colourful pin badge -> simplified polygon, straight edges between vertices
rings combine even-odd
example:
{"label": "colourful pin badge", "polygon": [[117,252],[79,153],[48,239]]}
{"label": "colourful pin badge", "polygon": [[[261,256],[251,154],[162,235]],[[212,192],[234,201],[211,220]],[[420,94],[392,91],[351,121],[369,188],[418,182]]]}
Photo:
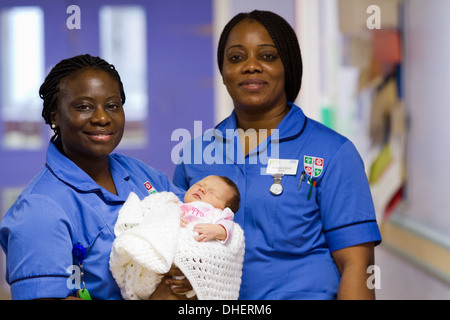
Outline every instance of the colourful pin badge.
{"label": "colourful pin badge", "polygon": [[150,183],[149,181],[146,181],[144,184],[145,187],[149,193],[150,194],[156,193],[157,191]]}
{"label": "colourful pin badge", "polygon": [[307,197],[308,200],[310,200],[313,188],[314,187],[316,186],[317,182],[312,179],[318,177],[323,173],[324,159],[322,158],[311,156],[306,156],[305,154],[304,159],[304,170],[310,177],[308,178],[308,182],[310,185],[309,191]]}
{"label": "colourful pin badge", "polygon": [[323,158],[308,156],[304,155],[304,169],[305,171],[310,177],[315,178],[319,177],[322,173],[323,172],[324,160]]}

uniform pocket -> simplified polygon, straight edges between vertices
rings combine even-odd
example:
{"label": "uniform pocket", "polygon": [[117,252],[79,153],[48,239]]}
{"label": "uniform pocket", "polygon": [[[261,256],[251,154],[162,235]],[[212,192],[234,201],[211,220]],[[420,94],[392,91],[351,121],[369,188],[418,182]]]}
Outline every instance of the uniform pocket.
{"label": "uniform pocket", "polygon": [[295,176],[287,176],[282,178],[283,192],[279,197],[275,209],[273,229],[274,231],[274,247],[282,252],[289,252],[299,254],[310,251],[314,248],[319,246],[323,246],[325,242],[322,232],[322,226],[319,209],[315,195],[317,191],[315,186],[311,192],[311,196],[308,200],[308,193],[311,186],[306,181],[302,181],[300,188],[298,188],[299,179],[299,175]]}

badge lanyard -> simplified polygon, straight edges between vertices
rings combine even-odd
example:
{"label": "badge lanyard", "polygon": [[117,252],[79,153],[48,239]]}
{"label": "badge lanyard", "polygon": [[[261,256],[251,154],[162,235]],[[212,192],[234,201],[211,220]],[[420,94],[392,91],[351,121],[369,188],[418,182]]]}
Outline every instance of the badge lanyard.
{"label": "badge lanyard", "polygon": [[78,260],[80,271],[80,282],[82,285],[82,289],[80,288],[77,292],[77,297],[78,297],[84,300],[92,300],[90,295],[88,291],[85,287],[84,276],[83,262],[85,257],[86,257],[86,249],[80,244],[78,243],[73,246],[72,253],[74,257]]}

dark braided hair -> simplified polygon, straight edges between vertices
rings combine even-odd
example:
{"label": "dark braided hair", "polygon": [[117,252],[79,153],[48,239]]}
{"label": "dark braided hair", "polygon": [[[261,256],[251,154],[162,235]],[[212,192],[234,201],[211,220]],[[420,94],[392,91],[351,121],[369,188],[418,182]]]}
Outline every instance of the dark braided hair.
{"label": "dark braided hair", "polygon": [[254,19],[265,27],[272,39],[279,53],[285,69],[285,89],[288,102],[294,102],[297,97],[301,87],[302,75],[302,60],[301,53],[297,37],[295,32],[288,22],[280,16],[270,11],[263,11],[255,10],[249,13],[240,13],[230,20],[223,30],[219,40],[217,56],[218,60],[218,65],[221,73],[222,73],[226,42],[232,29],[236,24],[245,19]]}
{"label": "dark braided hair", "polygon": [[[112,76],[112,78],[117,80],[119,84],[121,99],[123,105],[126,98],[122,82],[119,74],[113,65],[98,57],[94,57],[88,54],[85,54],[62,60],[54,66],[45,79],[44,83],[40,86],[39,94],[43,101],[43,107],[42,116],[47,124],[51,125],[51,113],[55,111],[57,107],[57,94],[59,91],[59,85],[62,79],[79,71],[88,69],[101,70],[106,72]],[[55,133],[51,140],[54,141],[59,137],[59,129],[53,129]]]}

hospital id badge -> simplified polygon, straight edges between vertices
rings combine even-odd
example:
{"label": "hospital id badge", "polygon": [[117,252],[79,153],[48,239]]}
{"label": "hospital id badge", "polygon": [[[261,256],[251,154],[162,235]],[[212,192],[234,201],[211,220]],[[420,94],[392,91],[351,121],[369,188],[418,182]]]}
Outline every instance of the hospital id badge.
{"label": "hospital id badge", "polygon": [[294,159],[275,159],[273,158],[268,160],[268,166],[267,164],[266,174],[275,175],[296,175],[298,166],[298,160]]}

